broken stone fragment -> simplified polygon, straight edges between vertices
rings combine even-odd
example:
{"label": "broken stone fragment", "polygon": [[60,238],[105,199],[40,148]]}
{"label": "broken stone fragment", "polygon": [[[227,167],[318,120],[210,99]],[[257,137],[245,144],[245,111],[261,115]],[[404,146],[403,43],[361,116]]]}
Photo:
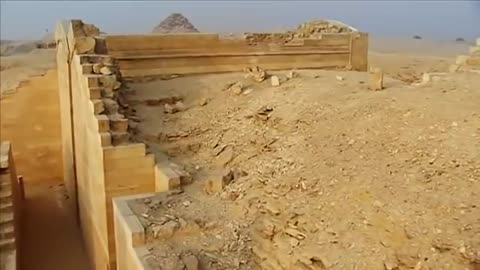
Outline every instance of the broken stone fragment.
{"label": "broken stone fragment", "polygon": [[208,104],[209,100],[208,98],[202,98],[199,103],[200,106],[204,106]]}
{"label": "broken stone fragment", "polygon": [[345,78],[339,75],[337,75],[336,78],[338,81],[343,81],[344,79]]}
{"label": "broken stone fragment", "polygon": [[271,85],[274,86],[278,86],[280,85],[280,81],[278,77],[276,76],[271,76]]}
{"label": "broken stone fragment", "polygon": [[77,52],[77,54],[81,54],[94,53],[95,51],[95,45],[96,43],[95,38],[91,37],[87,37],[86,36],[82,37],[76,37],[75,40],[75,49]]}
{"label": "broken stone fragment", "polygon": [[110,124],[110,129],[115,132],[126,132],[128,129],[128,119],[124,118],[121,114],[114,114],[108,116]]}
{"label": "broken stone fragment", "polygon": [[182,101],[179,101],[174,104],[170,104],[168,103],[164,104],[164,112],[168,114],[171,114],[183,111],[187,108],[186,107]]}
{"label": "broken stone fragment", "polygon": [[371,90],[378,91],[383,89],[383,72],[381,69],[377,68],[372,68],[370,72],[370,88]]}
{"label": "broken stone fragment", "polygon": [[92,100],[94,112],[95,115],[100,114],[104,112],[105,110],[104,104],[102,100],[98,99],[99,100]]}
{"label": "broken stone fragment", "polygon": [[153,236],[156,239],[166,239],[172,237],[176,230],[179,226],[177,222],[173,220],[171,220],[165,223],[166,224],[160,225],[152,226],[152,230]]}
{"label": "broken stone fragment", "polygon": [[109,75],[113,74],[113,70],[110,68],[112,67],[104,66],[100,68],[99,72],[104,75]]}
{"label": "broken stone fragment", "polygon": [[116,75],[114,74],[110,75],[105,75],[100,77],[100,82],[105,88],[109,88],[115,90],[119,89],[121,86],[121,82],[118,81]]}
{"label": "broken stone fragment", "polygon": [[243,91],[243,87],[244,89],[243,83],[239,82],[236,83],[230,86],[229,90],[233,93],[237,95],[240,95]]}
{"label": "broken stone fragment", "polygon": [[205,187],[205,191],[208,193],[213,193],[222,191],[233,179],[234,175],[232,170],[222,170],[224,171],[219,171],[213,174],[206,182]]}
{"label": "broken stone fragment", "polygon": [[198,260],[195,256],[190,254],[190,255],[183,256],[182,260],[183,260],[184,265],[185,263],[186,270],[198,270],[199,268],[199,264]]}
{"label": "broken stone fragment", "polygon": [[104,65],[101,63],[94,63],[92,66],[93,73],[98,74],[102,73],[101,72],[101,69]]}
{"label": "broken stone fragment", "polygon": [[293,70],[288,72],[286,77],[288,78],[286,79],[292,79],[298,76],[298,74],[294,71]]}
{"label": "broken stone fragment", "polygon": [[104,98],[103,101],[105,108],[105,112],[110,115],[113,115],[118,113],[119,106],[117,102],[115,100],[108,98]]}

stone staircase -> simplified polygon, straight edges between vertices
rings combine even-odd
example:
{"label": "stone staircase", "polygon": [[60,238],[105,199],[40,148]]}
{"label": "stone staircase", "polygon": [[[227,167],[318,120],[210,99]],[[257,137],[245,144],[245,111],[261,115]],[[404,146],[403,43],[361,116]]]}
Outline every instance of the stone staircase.
{"label": "stone staircase", "polygon": [[11,153],[10,144],[7,142],[2,142],[0,146],[0,269],[11,270],[17,269],[17,239],[16,228],[18,220],[16,214],[14,205],[15,201],[15,191],[16,175],[12,159],[11,158]]}

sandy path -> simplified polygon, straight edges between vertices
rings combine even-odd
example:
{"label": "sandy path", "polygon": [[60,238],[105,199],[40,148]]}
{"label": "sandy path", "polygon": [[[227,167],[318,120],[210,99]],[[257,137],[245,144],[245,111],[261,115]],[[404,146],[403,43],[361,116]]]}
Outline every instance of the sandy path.
{"label": "sandy path", "polygon": [[78,269],[84,270],[89,269],[87,257],[84,251],[80,231],[73,216],[67,207],[67,201],[64,196],[62,174],[60,116],[58,101],[56,70],[50,70],[43,76],[34,78],[19,87],[16,94],[7,97],[1,101],[1,140],[11,140],[18,174],[24,176],[26,197],[22,238],[23,238],[21,255],[23,259],[20,265],[21,269],[30,270]]}

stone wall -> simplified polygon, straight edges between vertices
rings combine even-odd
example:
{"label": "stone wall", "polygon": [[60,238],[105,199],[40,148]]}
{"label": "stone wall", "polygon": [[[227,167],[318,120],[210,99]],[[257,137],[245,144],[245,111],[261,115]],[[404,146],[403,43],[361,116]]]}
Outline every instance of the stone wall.
{"label": "stone wall", "polygon": [[57,59],[59,79],[59,89],[62,117],[62,134],[66,189],[72,197],[76,199],[72,209],[77,210],[86,247],[95,269],[116,269],[112,198],[118,196],[150,192],[154,191],[154,157],[146,154],[145,145],[129,142],[128,121],[122,113],[127,104],[119,104],[122,79],[114,58],[104,54],[105,46],[97,28],[77,20],[73,20],[65,24],[58,24],[56,38],[59,42]]}

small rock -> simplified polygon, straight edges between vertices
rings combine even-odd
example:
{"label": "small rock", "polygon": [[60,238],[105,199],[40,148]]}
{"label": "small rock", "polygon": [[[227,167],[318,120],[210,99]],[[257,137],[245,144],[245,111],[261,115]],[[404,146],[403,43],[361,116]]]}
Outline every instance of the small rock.
{"label": "small rock", "polygon": [[153,237],[156,239],[158,238],[162,239],[169,238],[173,235],[175,231],[178,227],[178,223],[172,220],[171,220],[160,226],[152,226]]}
{"label": "small rock", "polygon": [[100,73],[105,75],[109,75],[113,74],[113,72],[111,68],[107,66],[102,66],[104,67],[100,68]]}
{"label": "small rock", "polygon": [[239,95],[243,92],[243,87],[244,87],[242,83],[240,82],[239,82],[235,84],[230,87],[230,92],[231,90],[234,94]]}
{"label": "small rock", "polygon": [[274,86],[279,86],[280,84],[279,78],[276,76],[271,76],[271,85]]}
{"label": "small rock", "polygon": [[243,90],[243,95],[247,95],[251,93],[253,90],[254,89],[249,88],[247,89],[244,91]]}
{"label": "small rock", "polygon": [[293,71],[289,71],[287,74],[287,78],[289,79],[292,79],[298,76],[298,75],[295,71],[291,70]]}
{"label": "small rock", "polygon": [[199,103],[200,106],[204,106],[208,104],[209,100],[208,98],[202,98]]}
{"label": "small rock", "polygon": [[343,77],[339,75],[337,75],[336,78],[338,81],[344,81],[344,77]]}
{"label": "small rock", "polygon": [[199,262],[197,258],[193,255],[187,255],[182,258],[184,265],[185,263],[186,269],[187,270],[198,270],[199,268]]}
{"label": "small rock", "polygon": [[93,64],[92,68],[94,73],[96,74],[100,74],[101,73],[101,69],[104,65],[101,63],[97,63]]}

